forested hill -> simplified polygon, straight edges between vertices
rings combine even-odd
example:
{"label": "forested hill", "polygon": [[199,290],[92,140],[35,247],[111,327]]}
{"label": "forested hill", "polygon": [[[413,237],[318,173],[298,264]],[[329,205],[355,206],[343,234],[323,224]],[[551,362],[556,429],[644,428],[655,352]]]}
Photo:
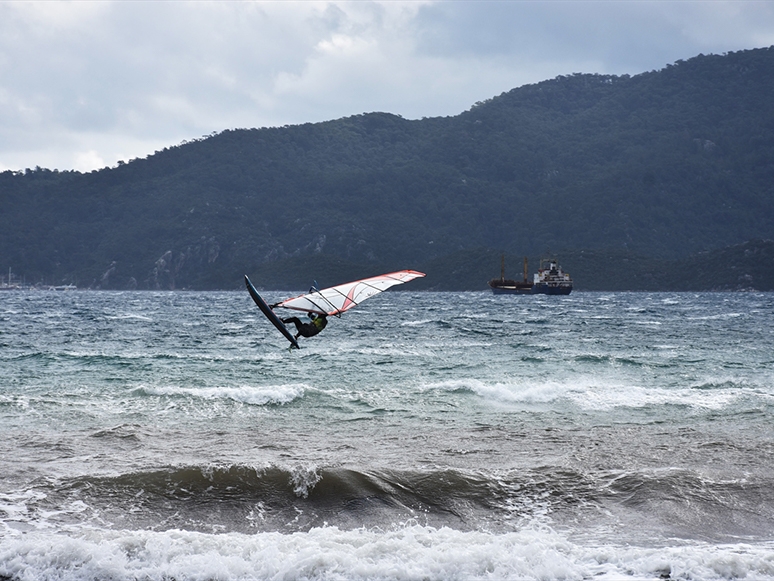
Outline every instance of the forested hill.
{"label": "forested hill", "polygon": [[[257,284],[284,288],[314,279],[334,283],[353,274],[371,274],[390,269],[446,265],[422,283],[437,288],[467,288],[471,251],[537,256],[550,252],[569,256],[582,250],[636,256],[648,260],[671,260],[774,236],[774,48],[698,57],[636,76],[572,75],[518,88],[486,101],[455,117],[408,120],[386,113],[370,113],[322,123],[224,132],[171,147],[145,158],[86,174],[40,169],[0,173],[0,266],[24,275],[28,282],[71,283],[93,288],[238,288],[243,273],[254,275]],[[499,273],[499,261],[493,261],[491,277]]]}

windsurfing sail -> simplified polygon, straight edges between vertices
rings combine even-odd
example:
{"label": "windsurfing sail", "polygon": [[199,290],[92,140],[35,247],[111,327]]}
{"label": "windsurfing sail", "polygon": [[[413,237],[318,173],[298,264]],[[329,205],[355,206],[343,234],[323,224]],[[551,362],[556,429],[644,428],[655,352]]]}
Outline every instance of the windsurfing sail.
{"label": "windsurfing sail", "polygon": [[272,306],[319,314],[332,315],[338,315],[359,304],[363,301],[395,285],[405,283],[420,277],[425,277],[424,273],[411,270],[403,270],[351,282],[320,290],[310,289],[309,293],[283,301]]}

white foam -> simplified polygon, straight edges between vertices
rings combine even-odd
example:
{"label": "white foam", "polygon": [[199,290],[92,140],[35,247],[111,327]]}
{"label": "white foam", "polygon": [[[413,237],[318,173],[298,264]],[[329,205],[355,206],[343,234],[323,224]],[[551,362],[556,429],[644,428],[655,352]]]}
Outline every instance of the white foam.
{"label": "white foam", "polygon": [[306,533],[208,534],[180,531],[82,531],[75,534],[37,532],[12,534],[0,540],[0,574],[22,581],[44,579],[80,581],[145,579],[228,580],[283,579],[336,580],[391,580],[440,579],[446,580],[509,579],[609,579],[652,580],[668,575],[672,578],[713,580],[743,578],[753,580],[774,579],[773,545],[728,545],[690,544],[653,548],[610,545],[580,545],[546,527],[527,528],[517,532],[499,534],[408,525],[390,530],[341,530],[335,527],[315,528]]}
{"label": "white foam", "polygon": [[433,320],[431,319],[420,319],[422,320],[408,321],[404,321],[399,324],[402,326],[407,326],[411,327],[418,326],[422,326],[433,322]]}
{"label": "white foam", "polygon": [[308,498],[309,493],[322,478],[322,476],[316,468],[312,467],[307,467],[299,466],[291,469],[291,482],[293,485],[295,494],[300,497],[304,498]]}
{"label": "white foam", "polygon": [[136,320],[146,322],[153,322],[152,318],[147,316],[135,313],[122,313],[124,314],[110,315],[105,315],[105,319],[109,321],[113,321]]}
{"label": "white foam", "polygon": [[648,386],[638,385],[612,378],[601,378],[590,376],[575,376],[570,379],[550,379],[516,378],[500,382],[487,382],[471,378],[449,380],[423,385],[421,390],[460,391],[469,391],[488,401],[505,403],[548,404],[564,400],[572,403],[585,410],[607,410],[615,408],[625,408],[636,409],[654,406],[677,405],[699,409],[718,410],[734,405],[743,398],[752,397],[761,400],[771,400],[774,395],[744,385],[745,389],[739,389],[743,382],[728,379],[728,387],[721,385],[708,389],[699,389],[703,383],[681,386]]}
{"label": "white foam", "polygon": [[498,382],[490,383],[476,379],[468,378],[466,379],[450,380],[426,385],[423,389],[436,389],[444,391],[469,391],[489,401],[535,403],[545,403],[552,402],[566,395],[567,390],[566,386],[556,383],[549,383],[533,384],[517,382]]}
{"label": "white foam", "polygon": [[214,387],[193,388],[172,386],[164,386],[144,387],[143,390],[150,395],[168,396],[183,395],[191,396],[208,400],[227,399],[246,404],[257,405],[286,404],[304,396],[307,386],[300,384],[284,384],[280,385],[256,386]]}
{"label": "white foam", "polygon": [[0,494],[0,512],[4,516],[3,521],[5,523],[13,521],[14,522],[24,520],[29,515],[28,503],[32,501],[38,501],[44,499],[46,495],[30,490],[23,493]]}
{"label": "white foam", "polygon": [[635,385],[611,384],[591,386],[571,395],[571,399],[582,409],[597,410],[606,410],[614,408],[643,408],[655,406],[672,405],[684,406],[703,409],[722,409],[737,401],[741,395],[738,391],[727,389],[697,392],[690,388],[670,388],[646,387]]}

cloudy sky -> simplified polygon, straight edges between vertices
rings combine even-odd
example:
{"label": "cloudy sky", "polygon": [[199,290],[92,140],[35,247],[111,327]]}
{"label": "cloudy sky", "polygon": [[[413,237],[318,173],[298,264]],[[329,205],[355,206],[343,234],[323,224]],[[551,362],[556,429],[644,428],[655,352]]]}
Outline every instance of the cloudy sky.
{"label": "cloudy sky", "polygon": [[150,154],[158,149],[229,128],[261,127],[322,121],[372,111],[387,111],[410,119],[458,114],[474,104],[519,86],[577,72],[636,74],[700,54],[717,53],[774,45],[774,1],[639,0],[595,1],[575,0],[313,1],[57,0],[35,1],[0,1],[0,170],[41,167],[87,171]]}

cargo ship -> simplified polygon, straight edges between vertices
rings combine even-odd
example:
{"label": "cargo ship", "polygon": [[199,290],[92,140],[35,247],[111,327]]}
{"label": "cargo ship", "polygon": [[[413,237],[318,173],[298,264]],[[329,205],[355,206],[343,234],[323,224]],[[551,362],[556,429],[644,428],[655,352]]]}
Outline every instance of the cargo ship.
{"label": "cargo ship", "polygon": [[492,290],[493,294],[532,294],[533,290],[533,283],[528,281],[528,262],[526,256],[524,259],[524,265],[523,282],[505,278],[504,263],[504,255],[501,259],[501,277],[489,280],[488,284]]}
{"label": "cargo ship", "polygon": [[574,285],[569,274],[564,272],[556,260],[550,259],[541,260],[540,270],[533,277],[533,281],[529,281],[528,274],[528,262],[525,256],[524,265],[523,282],[505,278],[504,255],[501,259],[501,277],[489,280],[488,284],[494,294],[537,294],[560,295],[569,295]]}
{"label": "cargo ship", "polygon": [[[558,264],[556,260],[541,260],[541,266],[537,274],[534,275],[534,282],[532,289],[532,294],[565,295],[569,295],[573,288],[573,283],[569,274],[564,272]],[[548,262],[548,268],[543,267],[544,262]]]}

